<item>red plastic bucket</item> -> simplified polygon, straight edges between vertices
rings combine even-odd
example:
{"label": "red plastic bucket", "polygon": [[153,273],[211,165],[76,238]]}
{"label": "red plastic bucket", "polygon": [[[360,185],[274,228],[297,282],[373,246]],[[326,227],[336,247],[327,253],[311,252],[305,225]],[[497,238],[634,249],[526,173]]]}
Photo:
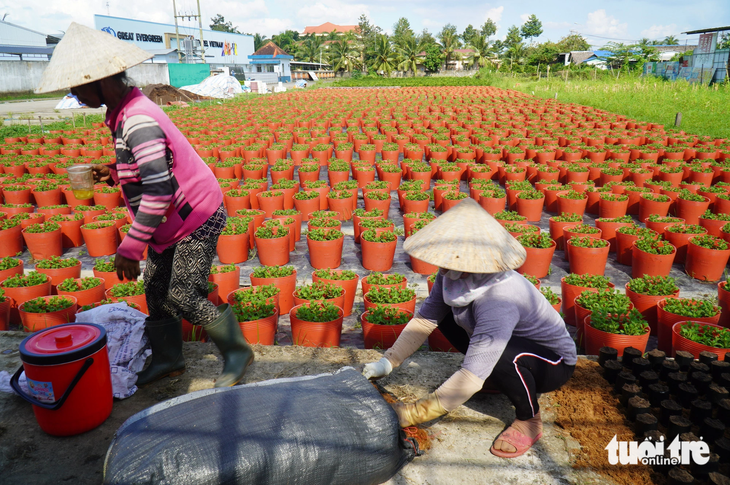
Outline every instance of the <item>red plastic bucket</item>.
{"label": "red plastic bucket", "polygon": [[[101,424],[108,418],[112,411],[113,395],[105,329],[99,325],[83,323],[76,323],[55,326],[35,333],[21,342],[19,351],[23,364],[11,379],[11,386],[22,398],[31,403],[39,425],[46,433],[56,436],[67,436],[79,434],[93,429]],[[22,390],[18,382],[23,369],[27,377],[29,394]]]}

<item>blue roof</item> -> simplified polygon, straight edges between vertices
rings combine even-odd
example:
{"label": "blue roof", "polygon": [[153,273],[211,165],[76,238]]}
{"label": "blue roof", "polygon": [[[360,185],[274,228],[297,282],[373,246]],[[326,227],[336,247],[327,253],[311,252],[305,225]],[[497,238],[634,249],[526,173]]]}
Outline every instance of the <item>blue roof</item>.
{"label": "blue roof", "polygon": [[594,50],[593,52],[594,56],[599,57],[609,57],[614,55],[614,53],[610,51],[606,50]]}

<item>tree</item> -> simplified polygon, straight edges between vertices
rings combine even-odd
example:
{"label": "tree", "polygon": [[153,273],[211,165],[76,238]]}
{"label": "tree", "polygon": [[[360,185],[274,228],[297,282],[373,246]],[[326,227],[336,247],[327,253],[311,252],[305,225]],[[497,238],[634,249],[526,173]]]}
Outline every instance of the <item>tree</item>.
{"label": "tree", "polygon": [[429,32],[427,28],[424,28],[420,35],[418,37],[419,41],[425,46],[438,43],[436,41],[436,40],[433,35]]}
{"label": "tree", "polygon": [[357,48],[360,50],[360,64],[362,67],[363,72],[365,72],[368,64],[371,61],[374,54],[377,36],[381,31],[380,27],[370,23],[369,19],[366,14],[361,14],[358,20],[358,26],[356,35],[358,44]]}
{"label": "tree", "polygon": [[259,33],[255,33],[253,37],[254,37],[254,51],[256,51],[260,48],[268,41],[267,37]]}
{"label": "tree", "polygon": [[307,34],[301,43],[298,50],[298,57],[307,62],[319,62],[322,51],[323,42],[322,38],[313,34]]}
{"label": "tree", "polygon": [[549,42],[539,44],[530,50],[527,60],[527,64],[532,65],[546,65],[554,63],[557,59],[558,54],[561,52],[556,44]]}
{"label": "tree", "polygon": [[415,37],[413,30],[411,29],[409,21],[404,17],[400,17],[393,27],[393,34],[391,37],[393,44],[398,47],[402,47],[408,40]]}
{"label": "tree", "polygon": [[289,30],[284,31],[286,32],[282,32],[277,35],[272,36],[272,41],[277,45],[283,50],[288,53],[293,53],[296,49],[296,43],[299,39],[299,33],[295,31]]}
{"label": "tree", "polygon": [[224,16],[217,14],[211,19],[212,23],[210,26],[211,30],[225,32],[235,33],[240,34],[236,26],[235,28],[230,21],[226,22]]}
{"label": "tree", "polygon": [[477,31],[470,23],[465,29],[461,36],[461,38],[463,41],[465,45],[470,44],[475,37],[479,35],[479,31]]}
{"label": "tree", "polygon": [[557,42],[556,46],[560,52],[565,53],[575,51],[585,51],[590,50],[590,44],[586,40],[586,39],[579,34],[571,34],[561,39]]}
{"label": "tree", "polygon": [[492,36],[496,34],[497,30],[496,23],[490,18],[481,26],[480,30],[480,34],[484,36],[488,39]]}
{"label": "tree", "polygon": [[343,38],[332,43],[328,51],[328,59],[332,67],[335,72],[342,71],[352,72],[352,70],[356,68],[358,63],[358,55],[348,39]]}
{"label": "tree", "polygon": [[455,25],[450,24],[446,24],[438,35],[439,40],[445,57],[446,64],[446,68],[448,71],[448,65],[451,60],[456,57],[455,50],[461,46]]}
{"label": "tree", "polygon": [[420,55],[424,48],[424,47],[421,41],[415,37],[410,37],[398,48],[400,56],[400,62],[397,68],[404,71],[411,71],[415,77],[417,70],[418,61],[420,60]]}
{"label": "tree", "polygon": [[377,34],[376,41],[374,58],[370,67],[377,72],[384,72],[388,77],[394,69],[396,64],[396,57],[387,34]]}
{"label": "tree", "polygon": [[540,22],[536,15],[532,14],[525,23],[521,26],[520,30],[521,38],[522,36],[525,40],[539,37],[543,32],[541,20]]}
{"label": "tree", "polygon": [[471,42],[467,47],[471,48],[474,51],[468,55],[468,63],[472,66],[476,65],[480,67],[483,67],[491,63],[491,59],[493,55],[492,49],[485,35],[480,34],[473,38]]}
{"label": "tree", "polygon": [[505,40],[501,44],[502,49],[500,50],[506,51],[510,49],[519,44],[522,44],[522,38],[520,32],[520,30],[514,25],[509,28]]}
{"label": "tree", "polygon": [[672,35],[667,35],[662,42],[665,45],[679,45],[679,42],[676,36]]}
{"label": "tree", "polygon": [[437,43],[431,43],[426,46],[424,50],[426,55],[423,64],[425,69],[429,72],[437,72],[440,68],[444,61],[444,57],[441,48]]}
{"label": "tree", "polygon": [[719,38],[717,42],[717,49],[726,49],[730,48],[730,34],[726,33],[722,33]]}

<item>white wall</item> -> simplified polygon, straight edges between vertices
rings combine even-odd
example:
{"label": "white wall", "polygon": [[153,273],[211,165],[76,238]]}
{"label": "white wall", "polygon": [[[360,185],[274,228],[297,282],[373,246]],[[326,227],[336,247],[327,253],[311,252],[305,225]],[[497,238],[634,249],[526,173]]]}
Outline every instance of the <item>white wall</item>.
{"label": "white wall", "polygon": [[141,87],[151,84],[169,84],[169,72],[167,67],[167,63],[144,63],[133,67],[127,71],[128,76],[130,77],[136,86]]}
{"label": "white wall", "polygon": [[[25,92],[33,91],[39,85],[42,74],[48,63],[44,62],[12,61],[0,61],[0,93]],[[156,83],[169,84],[169,75],[167,64],[161,64],[143,63],[128,70],[129,75],[137,86],[142,87],[146,85]]]}

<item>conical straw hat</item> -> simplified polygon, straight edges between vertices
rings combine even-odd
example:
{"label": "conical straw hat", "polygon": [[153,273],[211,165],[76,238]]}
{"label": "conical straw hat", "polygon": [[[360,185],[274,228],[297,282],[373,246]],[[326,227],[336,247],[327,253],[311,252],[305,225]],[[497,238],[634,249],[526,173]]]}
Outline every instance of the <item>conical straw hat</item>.
{"label": "conical straw hat", "polygon": [[471,273],[495,273],[518,268],[525,262],[526,252],[523,246],[497,221],[474,200],[468,197],[405,240],[404,249],[411,256],[441,268]]}
{"label": "conical straw hat", "polygon": [[56,47],[41,80],[36,92],[40,93],[57,91],[85,84],[120,73],[154,56],[135,45],[118,39],[107,33],[89,28],[74,22],[69,27],[62,39]]}

